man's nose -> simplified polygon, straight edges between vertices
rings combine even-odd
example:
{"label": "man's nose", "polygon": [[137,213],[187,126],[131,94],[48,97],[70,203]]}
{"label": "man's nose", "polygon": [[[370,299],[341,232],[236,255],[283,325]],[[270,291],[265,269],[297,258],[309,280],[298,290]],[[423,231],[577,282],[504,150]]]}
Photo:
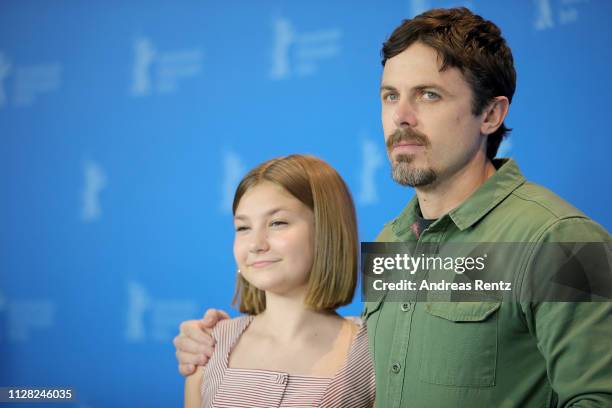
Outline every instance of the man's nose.
{"label": "man's nose", "polygon": [[393,113],[393,119],[394,123],[398,128],[407,127],[415,127],[417,124],[417,117],[416,112],[410,101],[406,100],[401,100],[396,103],[395,107],[395,111]]}

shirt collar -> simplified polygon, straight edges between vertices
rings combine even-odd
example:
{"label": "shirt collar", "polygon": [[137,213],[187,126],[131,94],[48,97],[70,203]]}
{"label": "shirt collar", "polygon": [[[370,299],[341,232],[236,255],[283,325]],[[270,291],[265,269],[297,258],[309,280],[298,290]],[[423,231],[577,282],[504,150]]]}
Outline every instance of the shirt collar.
{"label": "shirt collar", "polygon": [[521,185],[525,183],[526,180],[515,161],[511,159],[494,159],[492,164],[496,167],[497,171],[482,184],[472,195],[456,208],[450,211],[449,215],[457,227],[462,231],[470,227],[482,218],[500,203],[517,188]]}
{"label": "shirt collar", "polygon": [[[490,177],[469,197],[457,207],[434,223],[432,227],[440,223],[444,223],[444,219],[450,218],[455,225],[462,231],[472,226],[500,203],[526,180],[515,161],[509,158],[493,159],[493,164],[497,171]],[[393,222],[392,228],[396,236],[404,240],[409,237],[410,227],[415,220],[418,208],[418,200],[415,194],[403,211]]]}

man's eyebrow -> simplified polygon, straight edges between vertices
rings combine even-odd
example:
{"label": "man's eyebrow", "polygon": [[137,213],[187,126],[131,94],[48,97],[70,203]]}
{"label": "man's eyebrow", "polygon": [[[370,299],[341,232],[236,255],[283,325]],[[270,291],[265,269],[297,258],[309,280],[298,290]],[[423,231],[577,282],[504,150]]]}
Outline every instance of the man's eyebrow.
{"label": "man's eyebrow", "polygon": [[[282,211],[286,211],[287,209],[283,207],[276,207],[268,211],[263,215],[265,216],[269,216],[273,215],[278,212]],[[245,215],[238,214],[234,216],[235,221],[236,220],[247,220],[249,217]]]}
{"label": "man's eyebrow", "polygon": [[[421,91],[427,89],[435,89],[450,95],[450,93],[447,89],[440,85],[435,83],[423,83],[412,87],[412,90]],[[393,86],[385,84],[380,85],[380,92],[389,91],[397,92],[397,88],[393,87]]]}
{"label": "man's eyebrow", "polygon": [[398,90],[394,87],[389,85],[383,84],[380,87],[380,92],[387,91],[396,91]]}
{"label": "man's eyebrow", "polygon": [[447,92],[445,88],[438,84],[432,83],[423,83],[425,84],[421,84],[414,87],[414,89],[419,90],[429,89],[431,88]]}
{"label": "man's eyebrow", "polygon": [[447,88],[439,84],[435,83],[427,83],[419,86],[415,88],[417,91],[422,91],[430,89],[432,89],[436,91],[444,96],[448,98],[453,98],[457,95]]}

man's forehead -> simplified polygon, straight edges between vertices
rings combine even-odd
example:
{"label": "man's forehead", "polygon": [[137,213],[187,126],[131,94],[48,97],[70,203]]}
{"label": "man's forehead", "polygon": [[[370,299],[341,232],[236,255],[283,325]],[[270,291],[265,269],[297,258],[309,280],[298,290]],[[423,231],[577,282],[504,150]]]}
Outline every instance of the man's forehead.
{"label": "man's forehead", "polygon": [[383,76],[397,73],[406,70],[416,71],[424,73],[430,73],[433,75],[439,75],[442,64],[442,60],[435,49],[420,43],[415,43],[410,46],[398,54],[387,60],[383,69]]}
{"label": "man's forehead", "polygon": [[447,67],[442,71],[443,60],[436,50],[426,45],[417,42],[412,45],[397,55],[387,60],[383,69],[381,81],[381,86],[419,86],[423,83],[436,83],[447,86],[452,83],[463,77],[459,69],[455,67]]}

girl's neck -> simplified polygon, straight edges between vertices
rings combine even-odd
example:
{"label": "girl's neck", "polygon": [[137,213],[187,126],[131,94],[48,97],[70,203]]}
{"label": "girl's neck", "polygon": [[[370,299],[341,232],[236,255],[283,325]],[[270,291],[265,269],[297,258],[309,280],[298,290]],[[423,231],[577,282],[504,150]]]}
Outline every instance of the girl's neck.
{"label": "girl's neck", "polygon": [[252,324],[253,328],[263,335],[271,337],[282,343],[292,343],[296,341],[308,341],[312,338],[317,336],[319,331],[329,324],[336,324],[343,319],[335,311],[316,311],[305,305],[303,297],[284,297],[266,293],[266,310],[260,314],[256,316]]}

